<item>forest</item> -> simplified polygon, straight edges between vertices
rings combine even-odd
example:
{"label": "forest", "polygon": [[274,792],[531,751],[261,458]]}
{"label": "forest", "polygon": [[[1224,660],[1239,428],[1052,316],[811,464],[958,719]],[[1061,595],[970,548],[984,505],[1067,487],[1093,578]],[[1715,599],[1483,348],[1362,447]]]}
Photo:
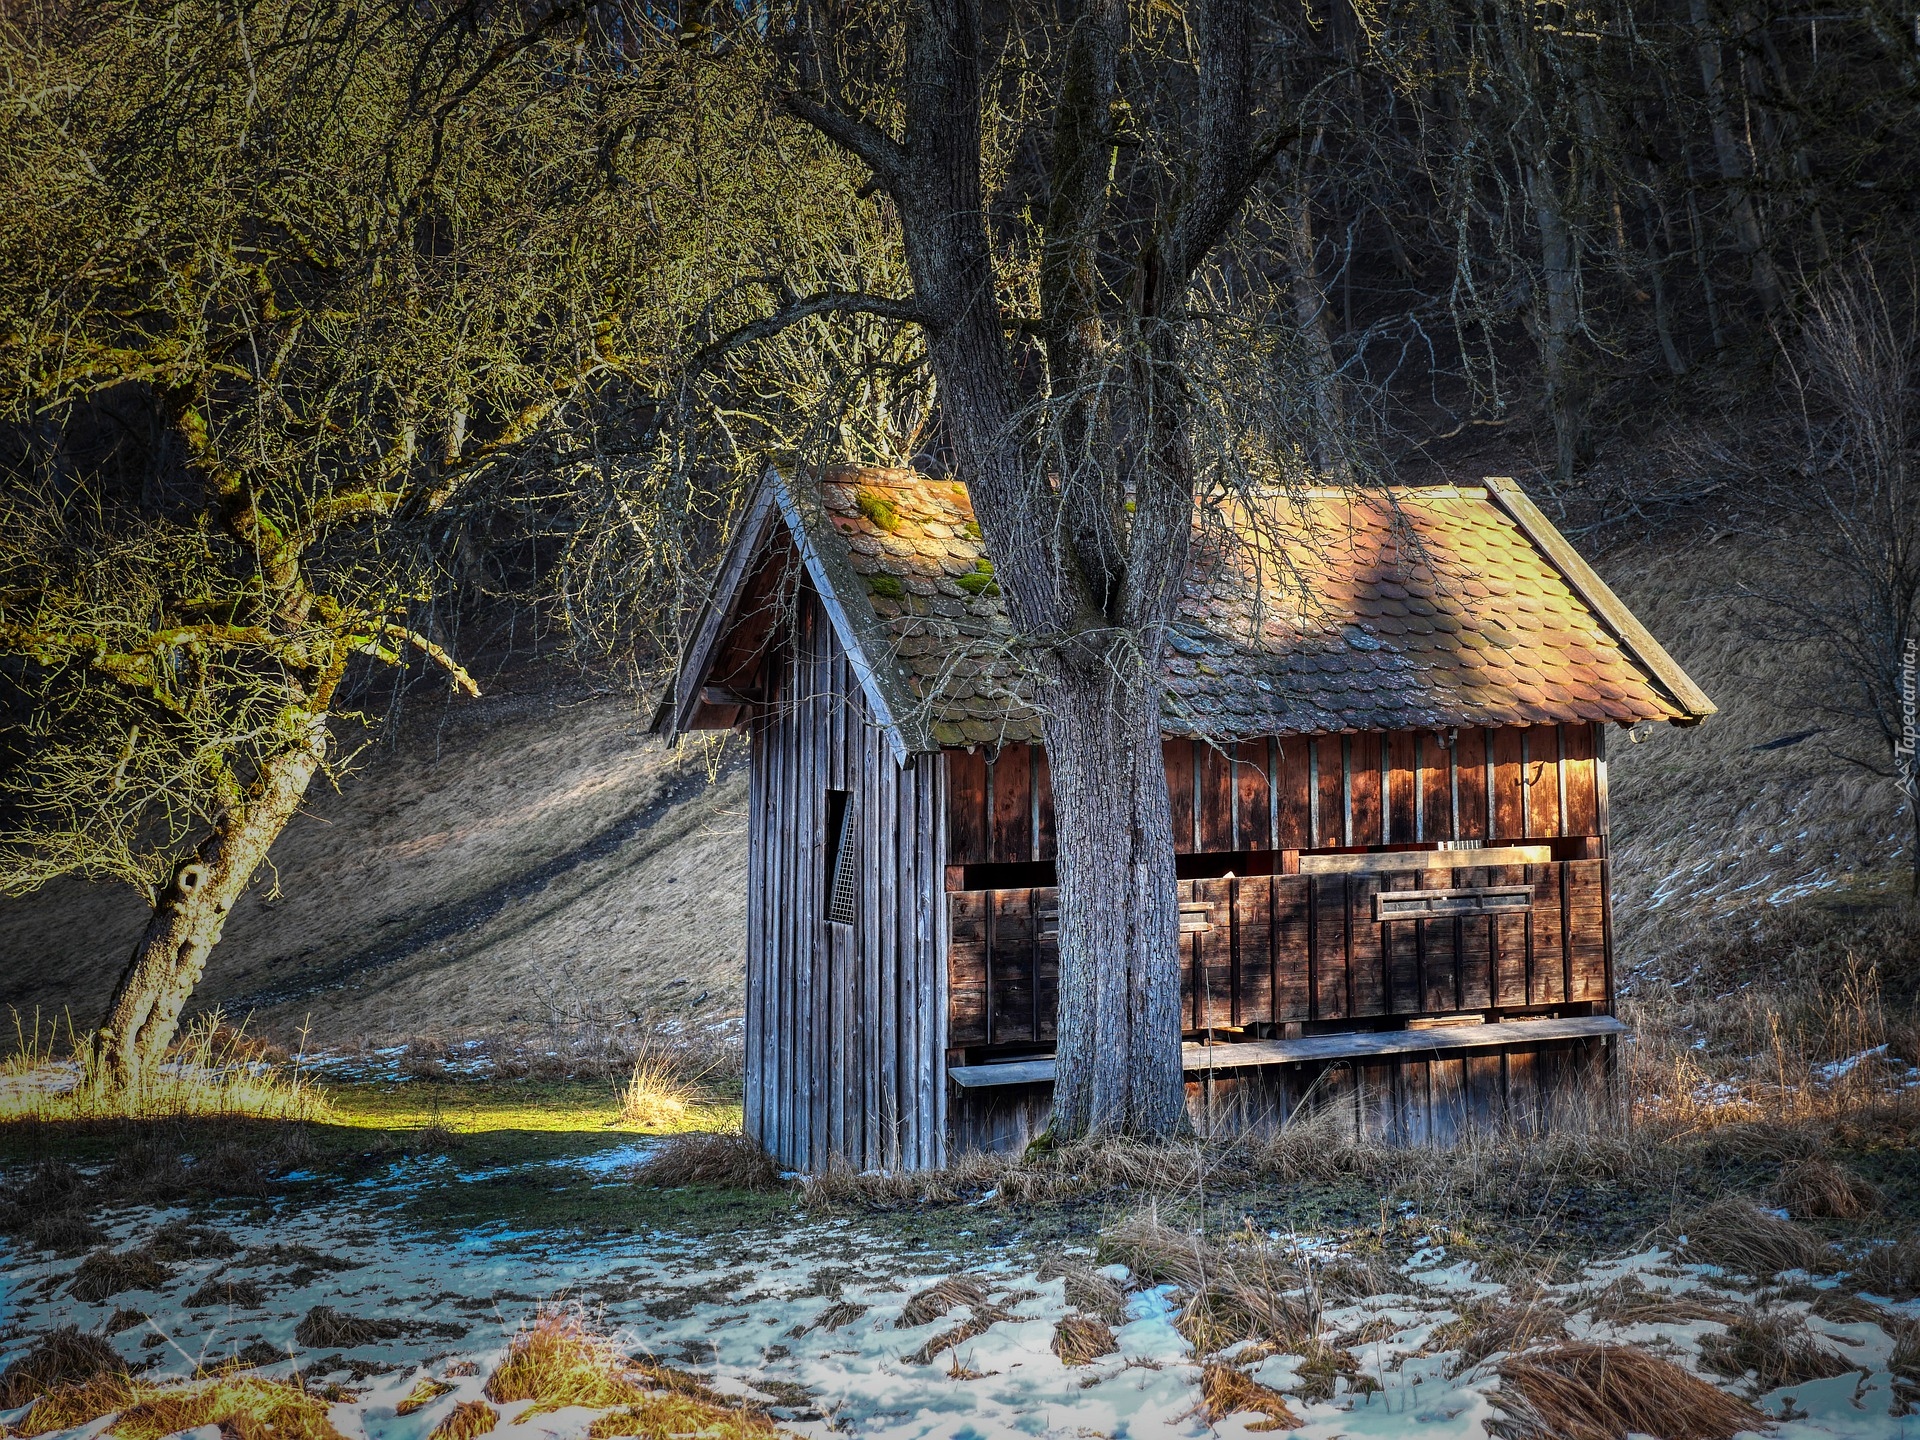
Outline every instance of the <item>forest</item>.
{"label": "forest", "polygon": [[[1877,0],[1844,10],[1728,0],[408,0],[20,0],[0,8],[0,996],[0,1423],[11,1436],[359,1440],[790,1434],[1409,1434],[1568,1437],[1909,1434],[1920,1395],[1920,721],[1920,251],[1914,238],[1920,18]],[[1223,1121],[1233,1065],[1272,1067],[1278,1115]],[[1436,622],[1475,678],[1434,699]],[[870,938],[881,913],[911,962]]]}

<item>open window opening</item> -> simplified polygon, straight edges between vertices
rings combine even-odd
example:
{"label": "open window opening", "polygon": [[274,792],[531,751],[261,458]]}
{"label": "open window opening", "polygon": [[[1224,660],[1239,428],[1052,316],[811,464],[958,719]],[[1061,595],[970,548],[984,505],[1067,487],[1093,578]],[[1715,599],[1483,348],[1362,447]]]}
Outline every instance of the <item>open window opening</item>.
{"label": "open window opening", "polygon": [[854,862],[852,829],[854,813],[850,803],[851,791],[830,789],[826,793],[826,853],[825,857],[826,917],[829,923],[851,925],[856,922],[856,891],[857,881]]}

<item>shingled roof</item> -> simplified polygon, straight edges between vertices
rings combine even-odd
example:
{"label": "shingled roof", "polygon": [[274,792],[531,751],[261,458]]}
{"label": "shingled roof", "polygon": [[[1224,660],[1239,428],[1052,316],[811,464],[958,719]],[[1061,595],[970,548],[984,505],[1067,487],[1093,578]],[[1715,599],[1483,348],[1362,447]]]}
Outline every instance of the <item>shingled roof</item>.
{"label": "shingled roof", "polygon": [[[1714,711],[1710,702],[1511,480],[1489,479],[1481,485],[1290,493],[1197,516],[1193,559],[1165,656],[1165,732],[1226,740],[1259,736],[1591,721],[1691,723]],[[673,694],[664,699],[654,727],[669,734],[725,721],[701,700],[713,660],[731,630],[768,620],[743,618],[739,595],[771,549],[791,542],[846,645],[872,708],[888,727],[897,753],[1041,738],[1004,604],[964,485],[897,470],[835,469],[815,486],[770,473],[723,566]]]}

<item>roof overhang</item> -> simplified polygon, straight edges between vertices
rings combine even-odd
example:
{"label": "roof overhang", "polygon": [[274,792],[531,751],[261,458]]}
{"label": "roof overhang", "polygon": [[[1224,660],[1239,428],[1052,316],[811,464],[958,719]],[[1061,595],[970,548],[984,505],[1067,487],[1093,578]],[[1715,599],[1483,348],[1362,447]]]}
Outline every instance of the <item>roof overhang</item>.
{"label": "roof overhang", "polygon": [[[867,588],[830,537],[838,536],[814,492],[791,483],[777,468],[769,465],[757,487],[746,516],[728,546],[713,587],[696,620],[675,680],[655,711],[650,730],[673,740],[693,729],[728,728],[745,697],[710,696],[709,679],[721,647],[742,617],[740,600],[775,542],[790,543],[848,658],[873,722],[883,731],[897,762],[904,764],[913,753],[936,750],[915,700],[899,679],[886,629],[863,599]],[[731,711],[724,720],[708,711]]]}

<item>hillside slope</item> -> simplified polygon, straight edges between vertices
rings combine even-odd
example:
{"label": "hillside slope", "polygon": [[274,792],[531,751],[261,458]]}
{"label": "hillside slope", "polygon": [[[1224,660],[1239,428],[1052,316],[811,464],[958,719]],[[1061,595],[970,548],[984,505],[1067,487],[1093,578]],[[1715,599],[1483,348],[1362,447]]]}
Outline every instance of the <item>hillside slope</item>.
{"label": "hillside slope", "polygon": [[[332,1043],[545,1022],[590,1010],[738,1012],[743,960],[745,787],[737,742],[717,783],[692,747],[674,755],[644,733],[645,719],[624,696],[512,694],[412,717],[391,744],[370,749],[336,790],[317,791],[274,850],[273,861],[234,911],[196,1001],[255,1016],[255,1025],[286,1035],[310,1018],[317,1041]],[[83,1026],[96,1016],[144,921],[144,902],[126,889],[66,883],[0,907],[0,1004],[72,1013]]]}

